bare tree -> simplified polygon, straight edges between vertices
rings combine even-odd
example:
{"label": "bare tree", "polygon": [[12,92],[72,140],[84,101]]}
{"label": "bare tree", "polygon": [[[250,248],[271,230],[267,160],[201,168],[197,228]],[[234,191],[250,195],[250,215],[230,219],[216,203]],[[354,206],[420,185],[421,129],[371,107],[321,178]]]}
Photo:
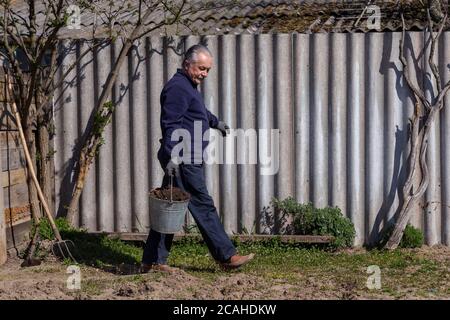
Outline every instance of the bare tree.
{"label": "bare tree", "polygon": [[[50,197],[50,182],[49,165],[52,153],[48,148],[52,130],[51,113],[48,97],[54,89],[51,74],[58,68],[57,59],[57,33],[65,26],[67,17],[66,6],[62,0],[44,3],[38,11],[36,1],[26,1],[27,8],[15,8],[12,1],[2,0],[0,4],[1,15],[0,20],[1,47],[0,54],[4,59],[5,68],[12,78],[14,83],[14,100],[18,108],[28,147],[31,152],[31,156],[34,167],[38,168],[40,182],[44,187],[46,197]],[[37,221],[41,215],[36,190],[30,177],[28,181],[32,217]],[[45,15],[45,19],[38,25],[37,18]],[[33,130],[37,131],[38,141],[37,141]]]}
{"label": "bare tree", "polygon": [[[44,194],[45,199],[50,199],[52,191],[52,177],[51,168],[54,151],[50,148],[54,130],[51,98],[52,99],[54,92],[63,84],[55,81],[57,72],[62,66],[62,60],[59,44],[60,40],[58,35],[67,24],[68,19],[71,15],[68,2],[63,0],[51,1],[27,1],[21,6],[10,0],[0,0],[0,55],[3,61],[3,66],[14,84],[12,98],[17,107],[27,146],[30,151],[31,163],[38,176],[39,182]],[[31,175],[27,175],[27,182],[31,207],[31,213],[34,224],[38,225],[42,215],[36,187]],[[30,244],[29,254],[33,254],[37,234],[36,232]],[[88,45],[88,50],[80,55],[85,55],[97,45]],[[75,62],[61,78],[66,77],[76,64]]]}
{"label": "bare tree", "polygon": [[[180,1],[151,1],[148,3],[144,1],[139,1],[139,8],[136,22],[121,27],[119,31],[110,33],[111,38],[119,37],[122,42],[122,46],[119,55],[115,61],[104,85],[98,101],[92,113],[79,143],[80,147],[80,151],[75,159],[74,178],[75,182],[70,202],[67,208],[67,218],[71,224],[74,224],[74,220],[78,207],[79,199],[81,195],[89,169],[94,160],[99,148],[103,142],[102,135],[105,128],[111,121],[115,106],[113,102],[109,100],[110,93],[116,79],[129,51],[132,47],[135,41],[153,31],[168,25],[185,24],[184,18],[190,14],[202,11],[226,7],[232,5],[235,1],[230,1],[224,4],[205,1],[205,3],[198,2],[193,5],[185,0]],[[159,22],[155,23],[150,27],[146,26],[153,13],[160,11],[165,17]],[[108,17],[106,20],[111,21]],[[102,16],[101,12],[98,16]],[[103,16],[106,16],[104,11]]]}
{"label": "bare tree", "polygon": [[[386,249],[393,249],[397,248],[401,240],[407,224],[411,217],[411,210],[414,205],[427,189],[429,182],[429,173],[426,160],[426,155],[430,131],[437,116],[444,106],[444,98],[450,88],[450,80],[445,84],[442,83],[441,76],[437,66],[433,60],[438,40],[447,21],[447,15],[443,15],[436,1],[430,1],[431,5],[428,10],[428,26],[429,36],[430,40],[428,44],[430,48],[427,62],[432,72],[436,91],[430,99],[427,98],[423,90],[415,85],[411,79],[411,75],[404,52],[405,32],[405,23],[403,15],[401,13],[402,24],[403,28],[400,43],[400,59],[403,66],[403,74],[407,84],[413,94],[414,104],[414,112],[413,116],[410,120],[409,141],[411,147],[407,165],[408,171],[407,178],[402,190],[403,198],[403,202],[401,207],[391,235],[385,245]],[[438,26],[435,28],[434,24],[437,20]]]}
{"label": "bare tree", "polygon": [[[75,160],[73,169],[75,181],[67,216],[72,223],[89,168],[102,142],[102,132],[111,119],[115,105],[109,99],[109,95],[126,56],[135,41],[151,32],[166,26],[184,23],[184,17],[190,13],[213,8],[218,5],[210,2],[190,4],[185,0],[168,0],[154,1],[148,0],[92,1],[80,0],[76,1],[58,0],[26,1],[22,7],[9,0],[0,0],[0,54],[4,61],[4,66],[11,77],[14,84],[13,97],[18,109],[28,148],[41,185],[47,199],[51,198],[51,187],[52,176],[50,168],[55,151],[49,148],[54,132],[52,108],[52,98],[57,90],[63,87],[70,74],[87,54],[95,49],[118,41],[122,44],[120,52],[105,82],[101,93],[79,142],[79,153],[74,155]],[[73,16],[72,4],[81,9],[81,13],[93,18],[83,32],[78,34],[78,38],[83,38],[87,48],[79,54],[75,62],[70,64],[62,71],[65,54],[61,49],[61,36],[66,30],[69,19]],[[33,222],[37,224],[42,216],[36,189],[30,177],[28,183]]]}

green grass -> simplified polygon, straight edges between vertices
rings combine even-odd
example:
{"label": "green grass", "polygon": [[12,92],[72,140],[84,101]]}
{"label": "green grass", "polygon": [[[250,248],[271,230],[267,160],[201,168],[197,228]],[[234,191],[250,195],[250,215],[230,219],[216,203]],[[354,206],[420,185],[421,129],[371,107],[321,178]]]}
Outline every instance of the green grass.
{"label": "green grass", "polygon": [[[240,245],[239,249],[243,255],[252,252],[256,254],[255,260],[250,264],[237,271],[263,278],[268,281],[279,280],[294,285],[301,285],[307,279],[318,279],[324,290],[354,286],[353,290],[370,294],[384,293],[394,298],[401,298],[405,296],[410,288],[427,298],[431,294],[448,296],[448,281],[445,277],[448,272],[448,265],[433,260],[422,258],[409,250],[382,251],[378,250],[355,252],[329,252],[313,248],[308,249],[292,245],[281,245],[273,244],[267,245],[256,244],[252,245]],[[190,244],[179,244],[174,246],[169,262],[184,269],[198,276],[212,280],[225,273],[213,265],[205,246]],[[371,265],[380,266],[381,272],[382,290],[369,290],[366,286],[366,281],[369,275],[366,268]]]}
{"label": "green grass", "polygon": [[[122,264],[138,264],[142,255],[142,249],[136,246],[124,242],[117,239],[113,239],[104,234],[90,234],[82,229],[75,229],[63,218],[58,218],[55,222],[64,240],[70,240],[68,247],[78,263],[101,268],[106,268]],[[54,239],[54,235],[49,223],[46,219],[43,218],[38,228],[42,239]],[[74,262],[67,258],[62,262],[66,265],[70,265]]]}
{"label": "green grass", "polygon": [[88,279],[84,281],[83,281],[81,285],[81,291],[89,295],[100,295],[103,290],[105,286],[105,283],[100,280],[94,279]]}
{"label": "green grass", "polygon": [[[236,271],[232,271],[254,276],[269,282],[278,281],[296,286],[307,285],[309,280],[316,279],[320,286],[318,290],[333,290],[344,288],[343,299],[351,297],[354,291],[376,296],[378,294],[388,295],[393,298],[403,298],[412,290],[416,296],[449,296],[448,263],[419,256],[414,250],[400,249],[392,251],[377,250],[363,251],[328,251],[318,248],[301,246],[293,244],[284,244],[276,239],[262,243],[236,243],[240,254],[256,253],[255,259],[251,263]],[[79,264],[101,268],[105,270],[113,270],[122,264],[131,265],[139,265],[143,250],[142,244],[127,243],[116,239],[111,239],[104,235],[94,235],[78,230],[62,230],[63,238],[72,240],[75,245],[74,254]],[[178,267],[208,283],[215,281],[218,277],[229,274],[218,267],[211,257],[205,244],[190,240],[183,240],[173,244],[168,264]],[[366,289],[367,268],[371,265],[377,265],[381,268],[382,290],[372,290]],[[125,281],[138,282],[146,280],[145,275],[126,276]],[[92,294],[98,292],[98,283],[88,283],[86,290]]]}
{"label": "green grass", "polygon": [[74,244],[73,254],[78,263],[101,268],[106,268],[120,264],[139,264],[142,256],[142,248],[124,242],[118,239],[109,238],[105,235],[94,235],[78,231],[67,231],[62,232],[63,238],[72,240]]}

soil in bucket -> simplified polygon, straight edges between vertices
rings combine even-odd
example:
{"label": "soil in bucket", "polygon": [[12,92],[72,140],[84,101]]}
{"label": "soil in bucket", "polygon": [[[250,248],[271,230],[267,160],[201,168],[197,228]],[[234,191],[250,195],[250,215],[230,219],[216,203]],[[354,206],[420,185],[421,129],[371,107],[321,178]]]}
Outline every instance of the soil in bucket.
{"label": "soil in bucket", "polygon": [[[151,195],[158,199],[169,201],[170,201],[170,188],[156,188],[150,192]],[[190,195],[186,192],[177,187],[173,187],[172,190],[172,201],[185,201],[189,199]]]}

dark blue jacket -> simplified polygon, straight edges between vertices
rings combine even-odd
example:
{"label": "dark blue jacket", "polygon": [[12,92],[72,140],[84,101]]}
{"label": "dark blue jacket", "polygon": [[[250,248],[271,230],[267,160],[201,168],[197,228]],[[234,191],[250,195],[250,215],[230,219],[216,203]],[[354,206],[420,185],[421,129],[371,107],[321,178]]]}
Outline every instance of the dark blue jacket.
{"label": "dark blue jacket", "polygon": [[[160,95],[161,113],[160,123],[162,132],[161,147],[159,156],[162,158],[163,162],[169,162],[173,147],[179,143],[179,141],[172,141],[171,137],[174,130],[179,129],[186,129],[190,134],[191,139],[190,146],[192,163],[194,163],[194,159],[203,159],[202,155],[204,150],[208,144],[208,141],[202,141],[203,134],[210,128],[216,128],[218,124],[217,117],[207,110],[200,92],[198,91],[197,86],[180,68],[174,76],[167,82]],[[201,135],[194,136],[194,121],[198,121],[197,126],[201,125]],[[194,137],[201,144],[201,148],[194,148]]]}

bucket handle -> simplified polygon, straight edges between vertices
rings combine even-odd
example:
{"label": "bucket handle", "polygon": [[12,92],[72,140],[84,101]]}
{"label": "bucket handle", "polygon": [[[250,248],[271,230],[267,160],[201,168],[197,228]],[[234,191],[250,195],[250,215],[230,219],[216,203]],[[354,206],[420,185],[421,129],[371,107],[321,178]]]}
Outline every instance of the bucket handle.
{"label": "bucket handle", "polygon": [[173,201],[173,195],[172,197],[173,189],[173,175],[170,175],[170,203],[174,202]]}

